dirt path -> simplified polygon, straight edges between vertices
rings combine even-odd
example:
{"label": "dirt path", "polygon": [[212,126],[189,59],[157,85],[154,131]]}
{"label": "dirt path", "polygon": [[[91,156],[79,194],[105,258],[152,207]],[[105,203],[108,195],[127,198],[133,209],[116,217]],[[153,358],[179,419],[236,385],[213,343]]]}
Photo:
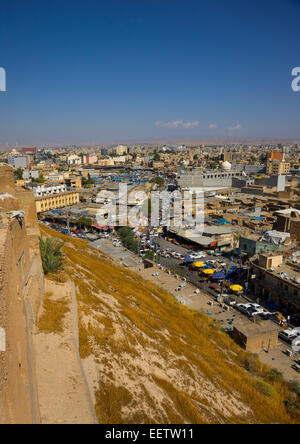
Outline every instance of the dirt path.
{"label": "dirt path", "polygon": [[79,340],[78,317],[78,309],[77,304],[76,293],[74,283],[70,283],[71,287],[72,307],[71,312],[72,312],[73,328],[73,335],[76,355],[78,364],[80,368],[83,382],[84,382],[86,395],[89,405],[91,417],[93,417],[93,423],[96,424],[98,423],[94,406],[93,398],[92,397],[89,386],[80,356],[79,351]]}
{"label": "dirt path", "polygon": [[36,353],[36,367],[41,420],[42,424],[95,424],[96,418],[93,405],[81,362],[78,351],[78,331],[76,298],[74,298],[74,290],[71,283],[59,284],[48,281],[46,283],[46,292],[51,293],[51,299],[55,300],[65,298],[68,303],[69,309],[65,316],[64,323],[64,329],[62,333],[42,332],[37,330],[34,336],[34,342]]}
{"label": "dirt path", "polygon": [[32,313],[32,309],[29,300],[25,298],[24,303],[24,310],[26,326],[26,330],[27,352],[28,354],[27,359],[28,363],[29,385],[30,397],[31,401],[32,423],[35,424],[40,424],[40,414],[38,398],[37,387],[37,383],[35,369],[35,351],[33,346],[32,337],[31,327],[34,323]]}

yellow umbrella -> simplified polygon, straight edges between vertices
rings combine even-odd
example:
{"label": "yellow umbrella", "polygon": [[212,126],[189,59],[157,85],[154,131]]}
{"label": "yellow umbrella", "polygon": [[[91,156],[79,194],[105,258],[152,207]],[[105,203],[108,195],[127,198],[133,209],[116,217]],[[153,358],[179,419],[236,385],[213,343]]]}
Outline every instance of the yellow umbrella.
{"label": "yellow umbrella", "polygon": [[239,285],[231,285],[230,288],[232,291],[238,292],[243,290],[243,287]]}
{"label": "yellow umbrella", "polygon": [[204,272],[202,273],[209,275],[213,274],[216,272],[212,269],[206,269],[202,271]]}
{"label": "yellow umbrella", "polygon": [[197,262],[193,263],[194,266],[200,268],[202,268],[206,265],[204,263],[200,262]]}

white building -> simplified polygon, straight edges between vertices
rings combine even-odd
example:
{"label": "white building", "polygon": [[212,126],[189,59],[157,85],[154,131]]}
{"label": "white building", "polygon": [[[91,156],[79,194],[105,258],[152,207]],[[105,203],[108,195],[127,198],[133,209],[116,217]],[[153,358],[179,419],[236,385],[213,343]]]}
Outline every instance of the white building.
{"label": "white building", "polygon": [[81,157],[78,156],[74,154],[72,154],[67,157],[67,162],[69,166],[74,166],[81,165]]}
{"label": "white building", "polygon": [[118,145],[115,149],[115,153],[120,156],[121,156],[128,153],[128,147],[124,145]]}
{"label": "white building", "polygon": [[66,185],[64,184],[53,184],[51,185],[46,185],[48,186],[42,185],[35,186],[34,185],[33,190],[35,197],[43,197],[48,195],[52,195],[66,192],[67,190]]}

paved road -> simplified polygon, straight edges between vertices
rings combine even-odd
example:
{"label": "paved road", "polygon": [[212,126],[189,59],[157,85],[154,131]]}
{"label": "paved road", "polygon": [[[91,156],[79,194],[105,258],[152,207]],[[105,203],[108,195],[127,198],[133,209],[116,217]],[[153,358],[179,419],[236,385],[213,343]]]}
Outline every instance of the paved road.
{"label": "paved road", "polygon": [[[205,291],[210,292],[209,288],[209,283],[204,282],[200,282],[199,272],[195,271],[191,272],[186,265],[184,265],[183,261],[176,259],[172,257],[168,258],[160,257],[160,263],[165,267],[175,271],[180,275],[184,277],[198,288]],[[159,245],[159,249],[163,250],[168,248],[180,254],[186,254],[190,253],[190,250],[179,245],[174,244],[160,237],[158,241]],[[212,255],[208,255],[203,259],[204,261],[211,260],[215,260],[219,262],[226,262],[226,269],[228,269],[232,266],[236,264],[226,257],[222,256],[217,257]],[[239,302],[243,302],[246,301],[239,297]]]}
{"label": "paved road", "polygon": [[[160,239],[158,240],[160,249],[163,250],[168,248],[180,254],[189,254],[193,251],[192,250],[172,243],[162,238],[158,238]],[[216,256],[208,254],[207,254],[205,258],[204,259],[205,261],[210,260],[216,260],[219,262],[224,262],[226,263],[228,268],[234,265],[238,265],[234,262],[229,259],[225,256]]]}

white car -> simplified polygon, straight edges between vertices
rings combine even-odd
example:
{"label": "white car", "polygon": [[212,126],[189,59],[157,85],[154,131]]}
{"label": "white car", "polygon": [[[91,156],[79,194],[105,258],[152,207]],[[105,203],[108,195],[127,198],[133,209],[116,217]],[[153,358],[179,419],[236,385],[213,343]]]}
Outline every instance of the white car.
{"label": "white car", "polygon": [[297,329],[288,329],[280,332],[278,336],[279,336],[279,338],[288,343],[291,344],[295,338],[296,339],[298,336],[300,339],[300,331]]}
{"label": "white car", "polygon": [[239,311],[245,314],[248,314],[249,310],[250,309],[254,307],[251,307],[251,304],[245,304],[239,303],[241,304],[237,304],[236,307]]}
{"label": "white car", "polygon": [[225,294],[221,294],[221,298],[222,296],[223,298],[224,303],[230,306],[234,306],[236,305],[236,301],[232,296]]}
{"label": "white car", "polygon": [[249,303],[251,304],[246,304],[248,305],[252,308],[255,309],[255,313],[264,313],[265,310],[258,304],[254,303]]}

